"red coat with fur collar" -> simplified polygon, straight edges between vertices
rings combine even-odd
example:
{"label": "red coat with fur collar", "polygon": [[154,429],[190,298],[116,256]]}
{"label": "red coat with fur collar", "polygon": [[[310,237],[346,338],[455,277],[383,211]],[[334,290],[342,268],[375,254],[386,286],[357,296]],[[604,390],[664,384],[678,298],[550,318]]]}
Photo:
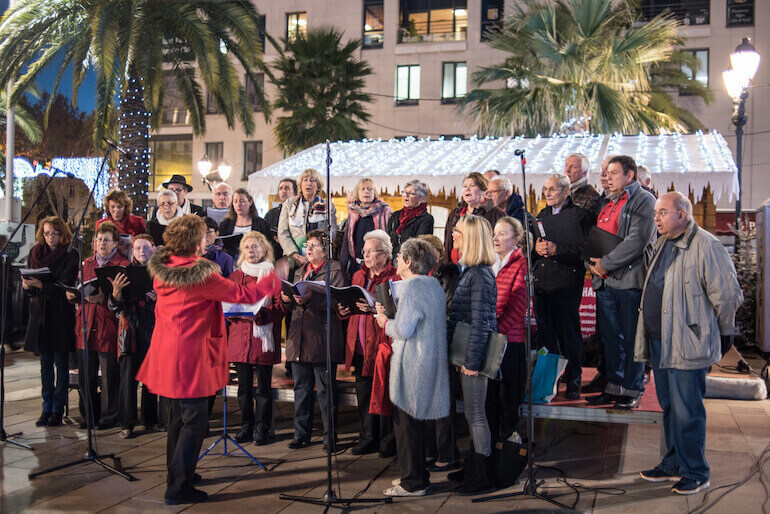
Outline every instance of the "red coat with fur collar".
{"label": "red coat with fur collar", "polygon": [[212,396],[228,382],[227,336],[224,317],[220,301],[254,304],[267,294],[275,296],[280,293],[280,281],[274,273],[253,284],[239,285],[223,277],[217,264],[197,256],[181,257],[170,255],[162,247],[150,258],[148,270],[154,280],[154,288],[157,294],[155,316],[156,320],[150,348],[136,378],[148,386],[152,393],[175,399],[198,398]]}

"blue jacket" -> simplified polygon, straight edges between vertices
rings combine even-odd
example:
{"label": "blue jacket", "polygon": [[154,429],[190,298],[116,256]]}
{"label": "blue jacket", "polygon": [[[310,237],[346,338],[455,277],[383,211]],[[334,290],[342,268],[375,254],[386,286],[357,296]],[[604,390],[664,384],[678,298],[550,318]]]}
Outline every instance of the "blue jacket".
{"label": "blue jacket", "polygon": [[518,194],[513,191],[510,197],[508,206],[506,210],[506,215],[514,218],[520,221],[523,226],[524,222],[524,203],[522,197]]}
{"label": "blue jacket", "polygon": [[459,322],[468,323],[471,327],[464,367],[472,371],[479,370],[483,363],[485,349],[489,334],[497,331],[497,317],[496,312],[497,288],[494,274],[491,266],[481,265],[464,269],[457,284],[452,301],[450,316],[448,326],[448,340],[451,344],[455,326]]}
{"label": "blue jacket", "polygon": [[224,250],[221,246],[215,244],[209,246],[204,256],[207,259],[214,262],[219,265],[223,275],[226,279],[233,271],[233,258],[227,253]]}

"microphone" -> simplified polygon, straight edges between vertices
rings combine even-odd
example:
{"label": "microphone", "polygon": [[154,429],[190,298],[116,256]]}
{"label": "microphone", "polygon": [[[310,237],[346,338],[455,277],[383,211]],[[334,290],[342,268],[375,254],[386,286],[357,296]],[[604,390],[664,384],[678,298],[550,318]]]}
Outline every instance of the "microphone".
{"label": "microphone", "polygon": [[523,149],[518,149],[514,151],[514,155],[517,156],[522,156],[525,154],[525,150]]}
{"label": "microphone", "polygon": [[101,138],[106,144],[125,156],[127,159],[132,160],[134,159],[134,154],[130,151],[120,146],[116,143],[105,137]]}

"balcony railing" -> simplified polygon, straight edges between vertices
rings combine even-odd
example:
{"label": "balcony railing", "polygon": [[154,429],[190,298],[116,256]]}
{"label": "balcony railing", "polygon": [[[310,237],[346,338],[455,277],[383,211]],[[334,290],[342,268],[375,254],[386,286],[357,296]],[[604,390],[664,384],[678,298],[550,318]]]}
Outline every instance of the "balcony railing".
{"label": "balcony railing", "polygon": [[170,108],[166,107],[163,111],[162,122],[164,126],[182,126],[191,125],[189,113],[186,108]]}
{"label": "balcony railing", "polygon": [[[422,22],[418,23],[412,22],[407,26],[402,26],[399,30],[399,43],[414,43],[429,42],[452,41],[465,41],[467,38],[467,25],[453,24],[452,20],[443,20],[429,23]],[[462,21],[467,22],[467,20]]]}
{"label": "balcony railing", "polygon": [[651,19],[667,10],[671,12],[676,19],[680,20],[686,25],[706,25],[710,23],[710,4],[709,0],[643,0],[641,7],[642,16],[647,19]]}

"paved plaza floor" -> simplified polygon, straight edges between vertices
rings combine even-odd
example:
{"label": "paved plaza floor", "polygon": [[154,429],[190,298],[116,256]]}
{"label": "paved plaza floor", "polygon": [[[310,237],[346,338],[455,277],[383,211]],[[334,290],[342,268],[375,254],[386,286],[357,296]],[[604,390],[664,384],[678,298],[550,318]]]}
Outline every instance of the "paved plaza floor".
{"label": "paved plaza floor", "polygon": [[[118,428],[96,432],[98,452],[115,454],[115,464],[138,479],[130,482],[107,473],[95,464],[81,465],[30,480],[26,474],[82,457],[86,448],[85,431],[72,424],[56,428],[37,428],[34,424],[40,413],[38,360],[30,353],[10,352],[7,359],[5,425],[8,432],[24,432],[19,440],[34,446],[33,452],[6,445],[0,446],[0,512],[134,512],[138,513],[169,512],[320,512],[324,509],[278,499],[280,493],[320,496],[325,490],[326,462],[317,428],[312,447],[293,451],[286,447],[292,435],[292,403],[276,404],[276,442],[266,446],[245,445],[269,470],[264,472],[244,457],[206,456],[198,468],[203,480],[199,487],[211,495],[207,503],[169,508],[162,503],[165,486],[165,433],[144,433],[139,426],[133,439],[120,440]],[[536,460],[544,466],[538,473],[542,492],[582,512],[686,512],[711,506],[708,512],[736,514],[762,513],[769,501],[767,473],[770,467],[761,456],[770,442],[770,401],[707,400],[708,429],[706,451],[712,474],[710,492],[684,497],[670,493],[671,483],[655,484],[640,480],[638,472],[656,465],[660,460],[661,427],[548,420],[536,420]],[[431,495],[417,499],[398,499],[388,505],[350,507],[348,511],[404,512],[503,512],[508,511],[553,512],[551,504],[532,499],[502,500],[476,504],[452,492],[454,486],[443,473],[432,475]],[[337,455],[334,482],[345,497],[377,498],[399,473],[397,459],[380,459],[377,454],[355,457],[347,450]],[[340,408],[341,447],[346,448],[356,440],[356,415],[352,408]],[[212,435],[204,444],[204,448],[213,443],[221,423],[222,404],[218,398],[212,423]],[[236,402],[227,405],[235,428],[240,418]],[[76,414],[77,392],[70,393],[70,404]],[[742,481],[754,470],[754,474],[738,487],[719,487]],[[521,482],[504,492],[521,490]],[[467,433],[460,443],[467,449]]]}

